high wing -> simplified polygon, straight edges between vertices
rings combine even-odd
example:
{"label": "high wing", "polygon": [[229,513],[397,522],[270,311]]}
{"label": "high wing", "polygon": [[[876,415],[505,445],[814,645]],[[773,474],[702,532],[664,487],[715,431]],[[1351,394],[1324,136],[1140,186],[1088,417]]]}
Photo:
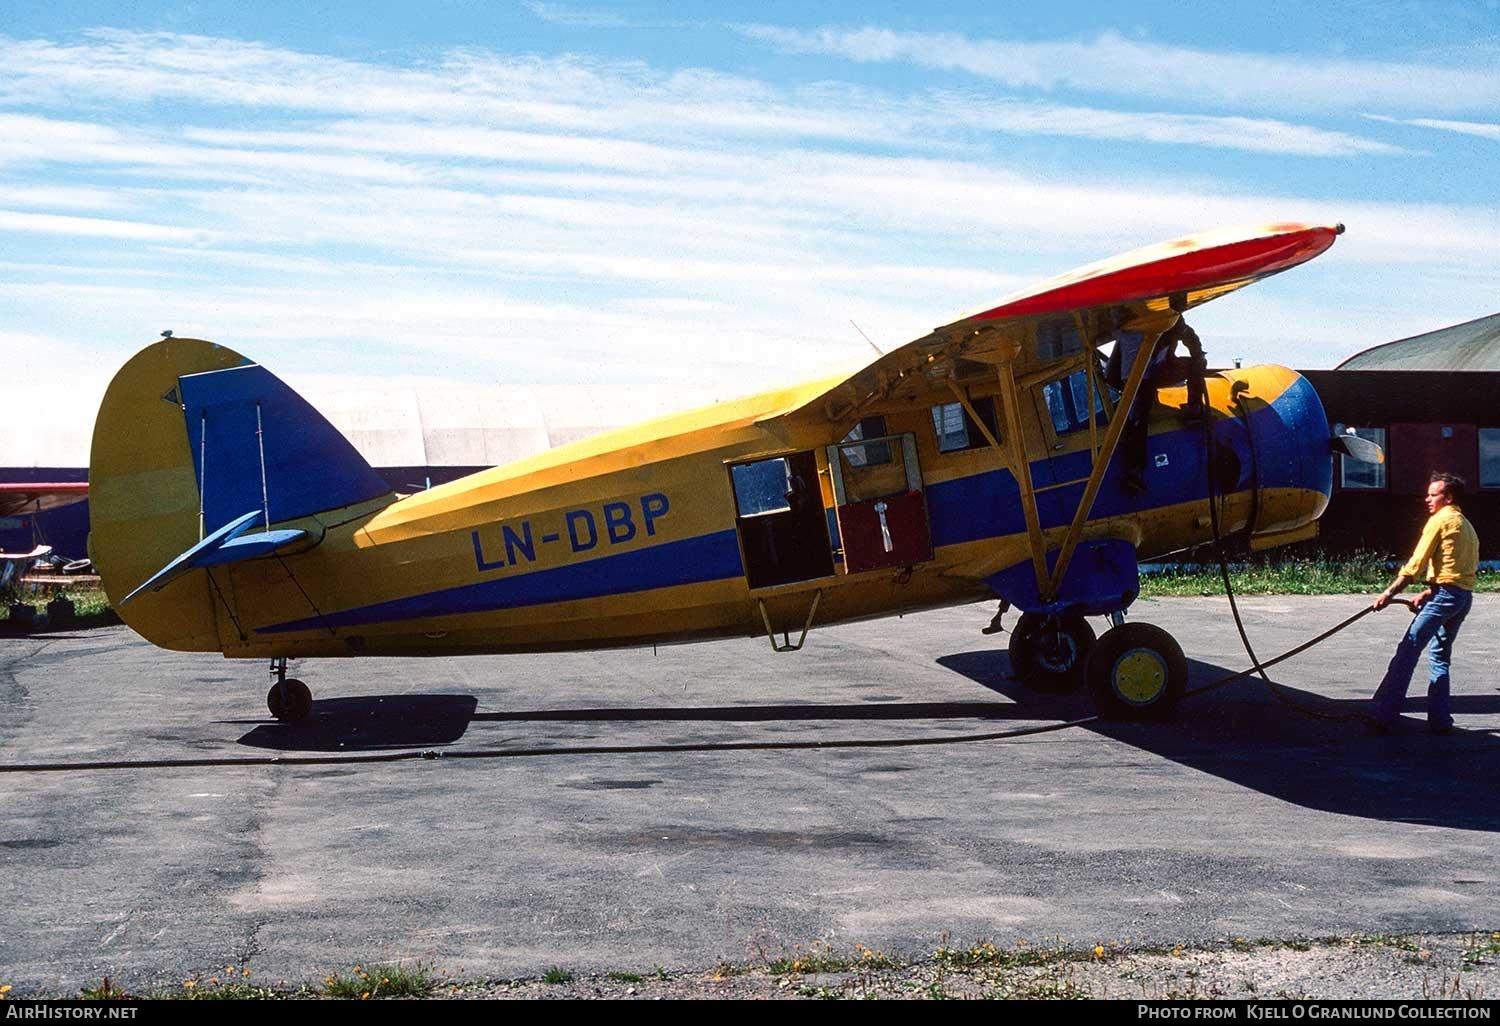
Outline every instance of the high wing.
{"label": "high wing", "polygon": [[34,512],[64,506],[87,499],[88,487],[87,482],[0,482],[0,517],[7,517],[23,513]]}
{"label": "high wing", "polygon": [[831,422],[848,419],[869,402],[888,397],[915,373],[935,382],[959,380],[1006,363],[1019,379],[1033,368],[1075,356],[1127,323],[1166,329],[1181,312],[1316,257],[1330,246],[1344,227],[1280,223],[1246,228],[1228,228],[1153,245],[1074,270],[1009,297],[996,306],[960,319],[886,354],[800,408],[805,412],[818,411]]}

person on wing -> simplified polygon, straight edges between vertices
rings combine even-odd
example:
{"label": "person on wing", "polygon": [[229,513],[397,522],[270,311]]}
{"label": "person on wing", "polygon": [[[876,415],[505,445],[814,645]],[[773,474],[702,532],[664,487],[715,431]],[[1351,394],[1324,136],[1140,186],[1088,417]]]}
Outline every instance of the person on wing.
{"label": "person on wing", "polygon": [[1379,729],[1388,729],[1396,723],[1421,649],[1427,647],[1429,664],[1428,728],[1442,734],[1452,729],[1450,705],[1450,669],[1453,644],[1471,605],[1478,566],[1479,546],[1478,535],[1459,507],[1466,482],[1455,474],[1433,473],[1424,502],[1430,515],[1410,560],[1401,568],[1394,582],[1371,603],[1374,610],[1382,610],[1411,582],[1419,578],[1426,582],[1425,590],[1415,598],[1417,613],[1397,648],[1385,676],[1372,699],[1374,719]]}

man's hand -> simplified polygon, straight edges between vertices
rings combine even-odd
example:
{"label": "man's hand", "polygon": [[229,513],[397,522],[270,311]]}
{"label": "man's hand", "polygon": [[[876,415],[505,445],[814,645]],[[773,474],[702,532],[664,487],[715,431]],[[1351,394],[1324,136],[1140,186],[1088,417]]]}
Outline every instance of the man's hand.
{"label": "man's hand", "polygon": [[1405,575],[1398,575],[1394,582],[1372,602],[1372,610],[1379,611],[1388,606],[1395,596],[1405,589],[1412,579]]}
{"label": "man's hand", "polygon": [[1418,611],[1433,597],[1434,591],[1430,588],[1424,590],[1415,597],[1413,601],[1413,605],[1414,611]]}

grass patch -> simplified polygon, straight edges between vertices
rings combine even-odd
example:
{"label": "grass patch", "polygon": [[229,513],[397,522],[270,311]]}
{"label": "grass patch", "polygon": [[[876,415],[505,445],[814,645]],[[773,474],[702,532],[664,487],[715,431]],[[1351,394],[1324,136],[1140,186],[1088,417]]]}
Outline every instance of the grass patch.
{"label": "grass patch", "polygon": [[[14,584],[0,593],[0,624],[9,625],[10,605],[18,600],[35,608],[37,621],[33,629],[92,627],[115,625],[121,621],[95,577],[61,586],[36,586],[24,583]],[[74,603],[74,618],[67,624],[50,625],[42,621],[47,613],[47,603],[58,597],[65,597]]]}
{"label": "grass patch", "polygon": [[558,985],[567,983],[573,981],[573,975],[570,971],[554,966],[545,971],[542,977],[543,982],[552,985]]}
{"label": "grass patch", "polygon": [[366,1000],[380,998],[420,997],[430,992],[438,984],[425,964],[418,963],[409,968],[399,964],[369,969],[356,965],[349,974],[335,974],[326,976],[322,993],[328,997],[351,1000]]}
{"label": "grass patch", "polygon": [[[1310,554],[1272,553],[1230,560],[1230,580],[1236,594],[1287,595],[1374,594],[1389,585],[1401,563],[1366,549],[1345,556],[1318,551]],[[1207,559],[1199,563],[1169,564],[1140,578],[1142,597],[1187,597],[1223,595],[1223,584],[1218,565]],[[1500,593],[1500,573],[1483,570],[1478,576],[1475,591]]]}
{"label": "grass patch", "polygon": [[613,981],[618,982],[634,984],[638,984],[644,982],[644,977],[638,973],[617,971],[606,973],[607,978]]}
{"label": "grass patch", "polygon": [[782,976],[892,969],[901,967],[904,963],[881,952],[859,944],[851,955],[838,952],[825,943],[814,941],[804,953],[799,946],[794,946],[793,954],[769,961],[766,968],[770,974]]}
{"label": "grass patch", "polygon": [[1343,941],[1350,946],[1372,946],[1389,947],[1399,951],[1415,953],[1420,950],[1420,946],[1412,937],[1380,933],[1374,934],[1354,934]]}
{"label": "grass patch", "polygon": [[1073,952],[1059,944],[1052,947],[1042,947],[1019,940],[1013,948],[1000,948],[988,941],[981,941],[967,948],[940,947],[933,953],[933,961],[939,965],[955,969],[1031,967],[1047,965],[1055,962],[1093,957],[1091,953]]}
{"label": "grass patch", "polygon": [[1492,932],[1486,937],[1481,934],[1476,934],[1473,942],[1466,948],[1461,957],[1464,964],[1470,966],[1492,964],[1500,960],[1500,932]]}

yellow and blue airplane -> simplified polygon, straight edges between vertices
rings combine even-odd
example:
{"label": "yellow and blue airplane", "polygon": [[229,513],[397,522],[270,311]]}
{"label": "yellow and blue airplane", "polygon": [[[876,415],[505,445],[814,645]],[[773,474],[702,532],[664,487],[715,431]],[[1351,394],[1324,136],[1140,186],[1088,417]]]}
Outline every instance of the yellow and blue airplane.
{"label": "yellow and blue airplane", "polygon": [[[1166,715],[1183,693],[1188,670],[1179,645],[1163,630],[1122,617],[1139,592],[1138,561],[1241,531],[1259,548],[1311,537],[1331,491],[1333,442],[1316,392],[1294,371],[1271,365],[1206,374],[1185,311],[1320,254],[1343,227],[1279,224],[1186,237],[1083,268],[933,331],[850,374],[698,409],[567,445],[412,495],[396,495],[328,421],[265,368],[213,342],[169,337],[136,354],[114,377],[98,414],[90,456],[91,554],[110,599],[129,626],[160,647],[271,660],[270,711],[283,721],[305,718],[313,704],[307,685],[285,676],[288,657],[494,653],[630,646],[763,633],[777,650],[800,648],[809,627],[992,598],[1022,611],[1008,646],[1015,674],[1036,681],[1088,681],[1100,712],[1119,717]],[[1101,615],[1115,623],[1098,639],[1085,617]]]}

